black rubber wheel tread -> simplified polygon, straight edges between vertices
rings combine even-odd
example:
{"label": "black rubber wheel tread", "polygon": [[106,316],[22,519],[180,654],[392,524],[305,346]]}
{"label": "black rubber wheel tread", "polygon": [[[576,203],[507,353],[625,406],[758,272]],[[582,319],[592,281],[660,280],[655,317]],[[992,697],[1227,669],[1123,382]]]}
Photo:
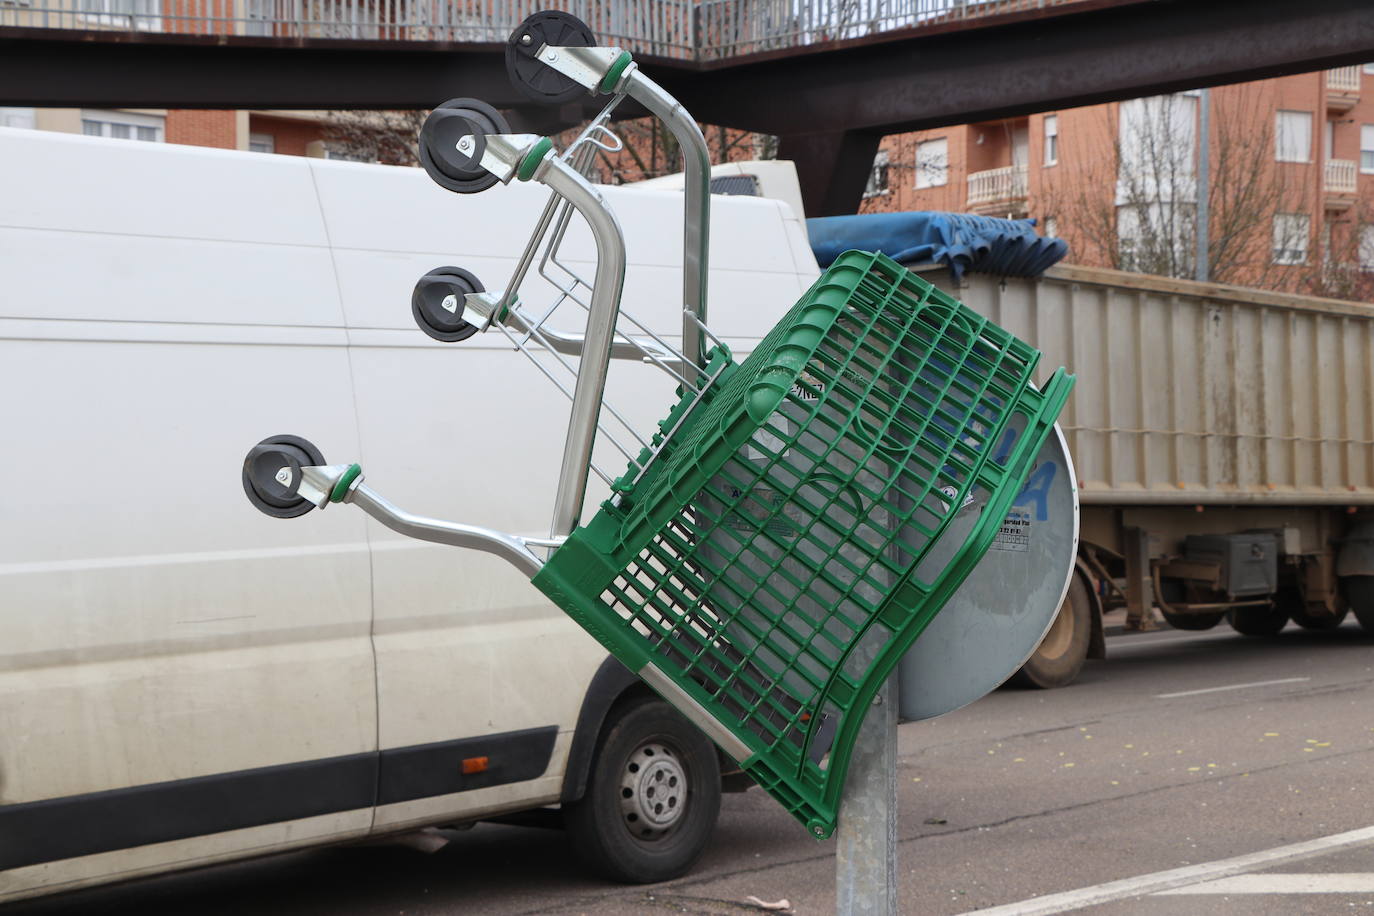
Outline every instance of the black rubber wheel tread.
{"label": "black rubber wheel tread", "polygon": [[[463,194],[478,193],[497,184],[499,179],[480,165],[481,137],[486,134],[507,134],[511,132],[509,124],[499,111],[483,101],[469,98],[455,98],[442,103],[430,113],[420,131],[419,144],[419,157],[422,167],[436,183],[448,190]],[[462,121],[452,120],[451,115],[457,115],[473,129],[478,143],[478,150],[474,152],[475,159],[458,154],[452,147],[458,141]]]}
{"label": "black rubber wheel tread", "polygon": [[[589,93],[587,88],[545,64],[535,56],[543,43],[558,47],[592,47],[596,43],[594,34],[586,23],[571,14],[556,9],[532,13],[512,33],[507,43],[505,59],[508,76],[515,87],[530,100],[547,105],[563,105]],[[520,41],[527,34],[531,40],[527,43]]]}
{"label": "black rubber wheel tread", "polygon": [[1175,629],[1194,631],[1199,631],[1211,629],[1221,622],[1227,615],[1226,611],[1200,613],[1178,614],[1164,612],[1161,608],[1161,613],[1167,623]]}
{"label": "black rubber wheel tread", "polygon": [[435,324],[427,313],[428,302],[438,289],[450,289],[455,296],[486,291],[485,287],[474,274],[461,268],[450,266],[444,266],[429,271],[417,283],[412,294],[412,316],[418,328],[431,338],[444,342],[460,342],[468,339],[478,332],[478,326],[462,320],[455,320],[446,328]]}
{"label": "black rubber wheel tread", "polygon": [[299,517],[315,508],[313,504],[303,498],[275,492],[280,488],[269,479],[258,479],[259,475],[270,473],[272,461],[263,466],[261,449],[274,449],[300,466],[320,466],[326,464],[322,454],[314,444],[301,437],[287,434],[266,437],[250,450],[244,461],[241,474],[241,482],[246,495],[252,505],[265,514],[275,518],[286,519]]}
{"label": "black rubber wheel tread", "polygon": [[1290,610],[1290,619],[1304,629],[1315,631],[1328,631],[1338,628],[1344,621],[1348,614],[1348,608],[1344,608],[1337,614],[1324,614],[1320,615],[1311,613],[1306,608]]}
{"label": "black rubber wheel tread", "polygon": [[1340,579],[1346,599],[1360,624],[1366,632],[1374,634],[1374,576],[1348,576]]}
{"label": "black rubber wheel tread", "polygon": [[[565,806],[565,821],[575,853],[588,867],[604,877],[627,883],[652,883],[676,878],[687,872],[703,853],[713,833],[718,814],[721,794],[719,762],[713,743],[672,707],[658,698],[645,697],[614,711],[599,738],[586,793],[581,800]],[[647,841],[632,834],[621,812],[621,776],[633,752],[650,740],[671,747],[686,774],[687,792],[686,813],[667,835]]]}
{"label": "black rubber wheel tread", "polygon": [[1226,618],[1231,627],[1237,632],[1245,636],[1265,637],[1277,635],[1287,624],[1290,614],[1282,602],[1269,607],[1234,608],[1226,612]]}
{"label": "black rubber wheel tread", "polygon": [[[1199,613],[1184,613],[1178,614],[1165,611],[1161,605],[1160,612],[1167,624],[1176,629],[1191,631],[1201,631],[1211,629],[1220,623],[1226,616],[1226,611]],[[1158,596],[1163,601],[1173,605],[1186,603],[1186,593],[1184,584],[1178,579],[1161,579],[1160,588],[1162,594]]]}
{"label": "black rubber wheel tread", "polygon": [[[1009,678],[1008,684],[1026,688],[1048,689],[1066,686],[1076,679],[1086,660],[1091,638],[1092,608],[1086,585],[1080,575],[1075,571],[1054,623],[1041,644],[1023,666]],[[1072,628],[1068,640],[1055,639],[1056,628],[1067,625]],[[1050,655],[1047,647],[1060,645],[1064,644],[1056,654]]]}

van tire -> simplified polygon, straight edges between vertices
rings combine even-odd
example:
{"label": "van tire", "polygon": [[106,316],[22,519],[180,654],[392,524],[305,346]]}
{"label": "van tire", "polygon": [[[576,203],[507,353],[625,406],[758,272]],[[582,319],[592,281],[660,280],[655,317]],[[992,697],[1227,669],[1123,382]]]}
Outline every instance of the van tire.
{"label": "van tire", "polygon": [[712,835],[718,815],[721,793],[719,761],[713,743],[663,700],[644,697],[612,711],[599,738],[586,793],[581,800],[565,806],[565,820],[574,851],[587,866],[604,877],[627,883],[652,883],[680,877],[699,859]]}
{"label": "van tire", "polygon": [[1087,657],[1092,634],[1092,605],[1081,575],[1075,572],[1055,620],[1035,651],[1019,670],[1007,682],[1013,686],[1047,689],[1066,686],[1076,679]]}

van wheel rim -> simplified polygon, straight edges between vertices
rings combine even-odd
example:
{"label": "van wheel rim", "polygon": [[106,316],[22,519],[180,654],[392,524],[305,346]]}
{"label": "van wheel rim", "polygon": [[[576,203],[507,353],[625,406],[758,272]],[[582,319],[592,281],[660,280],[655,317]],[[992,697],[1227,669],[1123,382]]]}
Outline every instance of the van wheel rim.
{"label": "van wheel rim", "polygon": [[687,796],[687,774],[675,751],[661,742],[644,742],[630,755],[623,770],[620,789],[622,818],[631,834],[641,839],[656,840],[668,835],[680,821],[685,811]]}

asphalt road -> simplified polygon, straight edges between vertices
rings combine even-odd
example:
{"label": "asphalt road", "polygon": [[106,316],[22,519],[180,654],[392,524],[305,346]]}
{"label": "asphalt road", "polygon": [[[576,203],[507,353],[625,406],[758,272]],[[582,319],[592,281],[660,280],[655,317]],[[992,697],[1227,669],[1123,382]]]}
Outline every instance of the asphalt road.
{"label": "asphalt road", "polygon": [[[1332,633],[1310,633],[1292,626],[1273,639],[1248,639],[1223,626],[1205,633],[1170,631],[1109,637],[1109,660],[1090,663],[1074,686],[1056,691],[1002,690],[948,717],[900,727],[900,911],[904,914],[958,914],[987,907],[1002,915],[1053,912],[1160,915],[1346,913],[1355,907],[1374,910],[1374,834],[1322,839],[1374,825],[1374,640],[1351,623]],[[759,790],[725,798],[716,841],[690,877],[650,888],[609,885],[578,873],[560,831],[492,825],[447,834],[452,842],[432,855],[397,847],[341,848],[298,853],[14,905],[4,916],[128,913],[371,916],[375,914],[523,914],[758,913],[744,899],[789,900],[797,915],[834,912],[833,842],[816,842]]]}

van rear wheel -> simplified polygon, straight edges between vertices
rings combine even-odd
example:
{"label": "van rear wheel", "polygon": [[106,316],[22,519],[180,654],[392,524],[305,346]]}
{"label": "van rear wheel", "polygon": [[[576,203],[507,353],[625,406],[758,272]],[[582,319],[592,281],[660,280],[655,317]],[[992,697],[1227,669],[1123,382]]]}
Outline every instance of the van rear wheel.
{"label": "van rear wheel", "polygon": [[650,883],[676,878],[687,872],[703,852],[715,827],[721,796],[719,761],[713,743],[663,700],[646,698],[623,708],[600,736],[585,797],[565,807],[565,821],[576,853],[591,869],[608,878],[628,883]]}

